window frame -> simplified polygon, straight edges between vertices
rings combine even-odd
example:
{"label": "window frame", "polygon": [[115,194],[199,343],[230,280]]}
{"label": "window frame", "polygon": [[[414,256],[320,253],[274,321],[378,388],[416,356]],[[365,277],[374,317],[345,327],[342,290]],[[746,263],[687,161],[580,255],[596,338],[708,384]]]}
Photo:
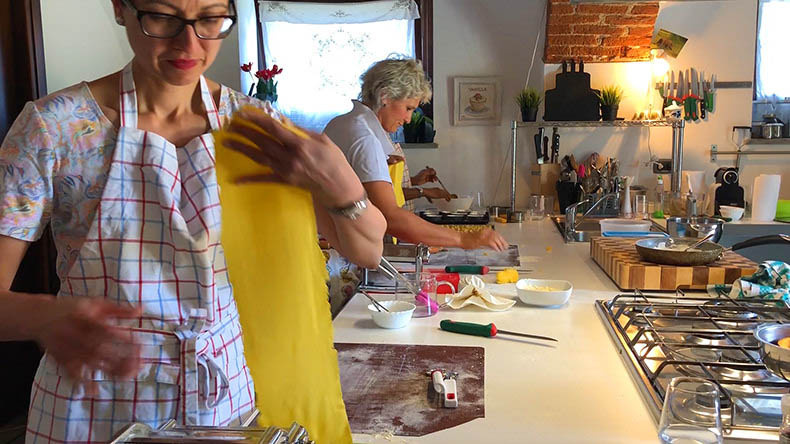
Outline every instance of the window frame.
{"label": "window frame", "polygon": [[[427,76],[433,83],[433,0],[415,0],[420,13],[420,18],[415,20],[414,29],[415,55],[417,59],[421,61]],[[257,0],[255,0],[256,29],[258,54],[258,66],[266,67],[266,57],[264,51],[263,36],[259,8]],[[344,3],[355,3],[359,0],[288,0],[292,2]],[[420,106],[425,115],[433,119],[433,105],[432,101]]]}

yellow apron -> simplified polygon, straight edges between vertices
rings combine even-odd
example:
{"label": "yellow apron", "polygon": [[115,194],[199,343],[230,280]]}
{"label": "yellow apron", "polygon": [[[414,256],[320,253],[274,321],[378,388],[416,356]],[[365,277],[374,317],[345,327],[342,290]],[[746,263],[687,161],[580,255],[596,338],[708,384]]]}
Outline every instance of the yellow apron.
{"label": "yellow apron", "polygon": [[389,174],[392,182],[393,189],[395,196],[396,203],[398,207],[402,207],[405,203],[405,198],[402,186],[403,177],[405,161],[400,161],[396,163],[388,165]]}
{"label": "yellow apron", "polygon": [[229,133],[221,131],[215,133],[216,167],[222,210],[222,241],[242,327],[245,353],[256,390],[256,406],[260,411],[259,424],[287,427],[294,421],[301,423],[317,443],[352,443],[351,434],[342,397],[337,357],[333,344],[333,332],[327,286],[327,273],[323,256],[318,246],[316,222],[310,193],[297,187],[275,183],[251,184],[235,184],[237,178],[271,171],[223,145]]}

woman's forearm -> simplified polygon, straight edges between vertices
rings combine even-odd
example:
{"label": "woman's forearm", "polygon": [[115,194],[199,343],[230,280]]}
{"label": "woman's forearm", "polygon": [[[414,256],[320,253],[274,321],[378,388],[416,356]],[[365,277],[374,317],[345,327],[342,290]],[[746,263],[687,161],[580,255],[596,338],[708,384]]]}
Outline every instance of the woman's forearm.
{"label": "woman's forearm", "polygon": [[355,221],[341,215],[330,214],[326,209],[316,204],[315,209],[317,222],[319,231],[341,255],[356,264],[368,268],[376,268],[379,264],[383,249],[383,238],[386,228],[386,221],[380,211],[371,204]]}
{"label": "woman's forearm", "polygon": [[45,315],[56,300],[53,295],[23,293],[4,291],[0,291],[0,303],[3,308],[0,312],[0,341],[38,340],[39,334],[47,319]]}
{"label": "woman's forearm", "polygon": [[404,197],[406,201],[413,200],[422,197],[422,193],[419,188],[403,188]]}

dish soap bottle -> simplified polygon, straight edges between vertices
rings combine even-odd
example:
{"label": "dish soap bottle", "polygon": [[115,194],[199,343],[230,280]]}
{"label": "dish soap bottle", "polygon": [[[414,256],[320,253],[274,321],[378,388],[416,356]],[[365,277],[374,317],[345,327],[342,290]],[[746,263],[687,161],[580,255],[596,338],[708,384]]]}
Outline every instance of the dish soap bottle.
{"label": "dish soap bottle", "polygon": [[664,218],[663,205],[664,188],[663,179],[661,175],[657,175],[657,184],[654,191],[655,195],[654,205],[654,209],[652,217],[662,219]]}
{"label": "dish soap bottle", "polygon": [[790,394],[783,394],[781,400],[782,422],[779,431],[779,440],[780,444],[790,444]]}

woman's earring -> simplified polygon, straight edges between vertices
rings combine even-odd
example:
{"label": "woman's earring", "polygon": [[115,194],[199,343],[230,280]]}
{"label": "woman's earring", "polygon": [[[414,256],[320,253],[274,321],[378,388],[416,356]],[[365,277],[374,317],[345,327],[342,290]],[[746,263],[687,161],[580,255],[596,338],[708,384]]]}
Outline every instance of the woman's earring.
{"label": "woman's earring", "polygon": [[124,24],[123,18],[120,16],[116,16],[115,19],[116,23],[123,26]]}

